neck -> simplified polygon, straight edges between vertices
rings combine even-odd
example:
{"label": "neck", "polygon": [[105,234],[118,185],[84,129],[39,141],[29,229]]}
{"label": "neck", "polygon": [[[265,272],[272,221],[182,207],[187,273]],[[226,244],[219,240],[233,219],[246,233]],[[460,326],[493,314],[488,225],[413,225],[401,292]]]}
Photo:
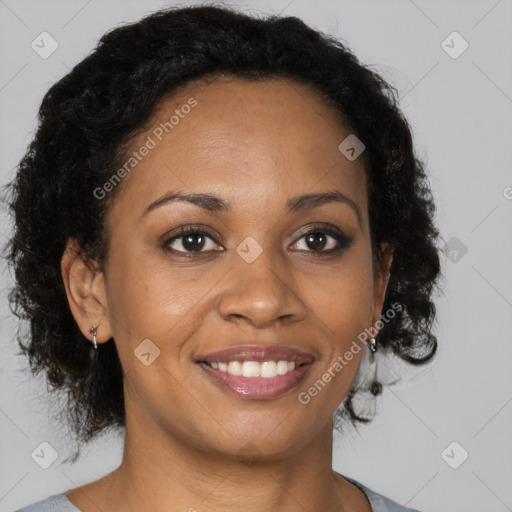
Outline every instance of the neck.
{"label": "neck", "polygon": [[187,432],[173,432],[154,421],[135,401],[128,399],[126,403],[126,430],[122,463],[117,469],[100,480],[84,487],[81,494],[77,491],[67,494],[72,502],[89,506],[93,503],[103,510],[117,511],[148,510],[186,511],[190,512],[237,511],[259,512],[269,510],[288,512],[300,510],[321,510],[325,512],[371,512],[371,507],[364,493],[332,470],[332,422],[327,424],[303,446],[278,453],[263,457],[254,445],[247,443],[241,452],[229,454],[215,450],[213,446],[201,446],[197,439],[187,438]]}
{"label": "neck", "polygon": [[[125,510],[154,510],[214,512],[220,510],[224,512],[241,511],[279,510],[283,512],[302,510],[320,510],[340,512],[340,489],[331,467],[332,433],[330,426],[302,452],[281,460],[256,460],[248,447],[247,455],[227,457],[204,453],[189,445],[177,443],[175,439],[151,436],[127,427],[123,460],[117,471],[117,488],[123,491],[119,494],[125,502]],[[139,444],[138,439],[151,439],[151,443]]]}
{"label": "neck", "polygon": [[198,447],[195,441],[188,442],[184,436],[171,435],[141,411],[128,411],[123,459],[120,467],[102,479],[93,494],[91,486],[87,489],[90,500],[102,509],[114,511],[157,510],[199,512],[211,512],[220,510],[224,512],[276,510],[283,512],[295,512],[299,510],[321,510],[325,512],[370,512],[371,508],[365,496],[360,490],[332,471],[332,424],[328,423],[306,445],[290,453],[258,458],[258,452],[254,445],[247,444],[243,454],[228,454],[216,452],[210,447]]}

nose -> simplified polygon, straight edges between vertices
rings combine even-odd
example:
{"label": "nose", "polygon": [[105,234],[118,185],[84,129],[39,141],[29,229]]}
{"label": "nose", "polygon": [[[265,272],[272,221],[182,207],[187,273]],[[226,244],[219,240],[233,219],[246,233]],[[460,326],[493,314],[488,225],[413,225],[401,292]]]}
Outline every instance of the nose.
{"label": "nose", "polygon": [[224,288],[218,300],[218,312],[226,321],[245,322],[254,327],[262,329],[277,324],[285,324],[300,321],[306,316],[307,309],[294,285],[292,272],[284,267],[284,262],[279,265],[270,256],[270,251],[264,251],[253,263],[248,263],[238,255],[234,255],[234,266],[225,281]]}

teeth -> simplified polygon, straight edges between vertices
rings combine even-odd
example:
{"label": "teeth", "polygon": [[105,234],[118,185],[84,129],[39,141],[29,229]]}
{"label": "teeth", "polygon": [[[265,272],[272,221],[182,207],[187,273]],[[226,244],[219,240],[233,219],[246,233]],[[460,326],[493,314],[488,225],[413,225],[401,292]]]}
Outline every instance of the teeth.
{"label": "teeth", "polygon": [[252,361],[244,361],[242,365],[242,375],[245,377],[258,377],[260,374],[260,363]]}
{"label": "teeth", "polygon": [[228,365],[228,372],[232,375],[242,375],[243,369],[242,364],[238,361],[230,361]]}
{"label": "teeth", "polygon": [[286,361],[278,361],[277,366],[277,374],[280,375],[286,374],[288,371],[288,362]]}
{"label": "teeth", "polygon": [[261,376],[266,378],[273,377],[277,375],[277,363],[274,361],[265,361],[267,362],[263,362],[260,366],[260,374]]}
{"label": "teeth", "polygon": [[271,360],[260,363],[256,361],[246,361],[242,362],[238,361],[230,361],[229,363],[221,362],[215,362],[209,363],[211,367],[236,376],[272,378],[278,375],[283,375],[294,370],[296,365],[294,361],[284,361],[286,360],[275,361]]}

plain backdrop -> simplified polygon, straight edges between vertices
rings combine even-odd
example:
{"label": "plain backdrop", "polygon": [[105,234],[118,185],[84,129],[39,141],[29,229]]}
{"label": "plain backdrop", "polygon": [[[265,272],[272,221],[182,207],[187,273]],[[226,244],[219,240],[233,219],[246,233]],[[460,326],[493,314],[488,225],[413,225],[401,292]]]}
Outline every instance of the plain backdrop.
{"label": "plain backdrop", "polygon": [[[392,389],[386,389],[378,404],[378,416],[370,425],[335,436],[333,468],[398,501],[425,512],[450,511],[512,511],[512,371],[512,271],[512,149],[512,4],[511,0],[451,1],[401,0],[383,1],[297,0],[255,1],[229,2],[253,13],[278,13],[298,16],[317,28],[343,39],[362,61],[380,71],[399,91],[402,108],[412,127],[418,155],[426,160],[438,209],[437,219],[446,247],[443,257],[444,293],[437,298],[439,351],[435,362]],[[33,136],[38,106],[46,90],[92,50],[102,33],[124,22],[134,21],[153,10],[176,3],[154,0],[78,0],[43,1],[1,0],[0,5],[1,64],[0,69],[1,185],[12,179],[15,167]],[[9,312],[6,296],[12,281],[2,260],[0,315],[0,430],[0,512],[6,512],[96,479],[114,469],[121,461],[122,439],[107,435],[88,446],[75,465],[61,463],[70,450],[65,431],[52,418],[56,412],[47,405],[45,379],[31,377],[15,342],[16,321]],[[40,467],[30,455],[45,441],[55,449],[59,457],[47,470]],[[45,60],[30,45],[47,31],[59,47]],[[3,245],[9,236],[9,222],[2,212],[0,241]]]}

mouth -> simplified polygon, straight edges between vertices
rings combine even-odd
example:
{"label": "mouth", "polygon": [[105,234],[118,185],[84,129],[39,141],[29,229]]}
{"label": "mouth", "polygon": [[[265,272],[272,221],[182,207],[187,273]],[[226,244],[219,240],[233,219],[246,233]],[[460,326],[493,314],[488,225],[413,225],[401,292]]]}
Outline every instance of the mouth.
{"label": "mouth", "polygon": [[196,363],[202,370],[209,377],[222,389],[243,398],[258,399],[269,399],[278,397],[299,385],[315,361],[314,355],[284,346],[244,346],[242,347],[235,347],[199,357]]}

